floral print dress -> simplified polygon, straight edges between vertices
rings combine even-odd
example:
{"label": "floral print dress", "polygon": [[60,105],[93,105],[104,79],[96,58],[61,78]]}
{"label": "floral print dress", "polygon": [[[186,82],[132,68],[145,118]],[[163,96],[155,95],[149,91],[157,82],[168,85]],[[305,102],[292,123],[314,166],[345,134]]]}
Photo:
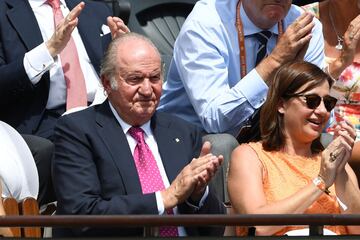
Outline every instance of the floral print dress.
{"label": "floral print dress", "polygon": [[[346,120],[353,124],[355,127],[357,135],[357,141],[360,141],[360,63],[354,61],[351,65],[344,70],[337,81],[336,81],[331,90],[331,95],[339,99],[334,111],[336,122],[339,122],[343,120]],[[332,126],[335,124],[331,124],[327,131],[331,133],[333,130]]]}

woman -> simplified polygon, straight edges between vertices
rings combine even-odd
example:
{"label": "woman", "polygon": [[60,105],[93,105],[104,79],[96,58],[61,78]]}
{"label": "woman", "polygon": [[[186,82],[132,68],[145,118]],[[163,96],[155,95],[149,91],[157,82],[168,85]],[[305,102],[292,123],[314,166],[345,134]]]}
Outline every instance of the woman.
{"label": "woman", "polygon": [[[352,123],[355,127],[357,134],[357,142],[354,147],[351,163],[359,169],[358,172],[360,178],[360,45],[359,41],[360,37],[360,0],[326,0],[303,6],[306,10],[312,12],[322,22],[325,41],[325,53],[328,64],[328,70],[331,76],[337,80],[332,89],[332,94],[338,98],[338,103],[335,109],[335,116],[337,122],[344,119]],[[332,133],[334,130],[332,126],[327,131]]]}
{"label": "woman", "polygon": [[[305,62],[294,62],[283,66],[276,74],[269,88],[267,99],[261,111],[260,127],[263,141],[239,145],[233,152],[230,163],[228,181],[229,196],[235,213],[254,214],[349,213],[360,213],[360,193],[356,176],[347,162],[350,157],[355,138],[355,131],[351,124],[344,122],[339,123],[335,128],[334,139],[324,150],[319,139],[320,135],[330,116],[330,112],[336,104],[336,99],[328,95],[333,80],[315,65]],[[256,235],[282,235],[291,231],[306,228],[302,226],[257,226]],[[327,232],[334,234],[341,234],[360,233],[360,228],[352,226],[326,226]]]}

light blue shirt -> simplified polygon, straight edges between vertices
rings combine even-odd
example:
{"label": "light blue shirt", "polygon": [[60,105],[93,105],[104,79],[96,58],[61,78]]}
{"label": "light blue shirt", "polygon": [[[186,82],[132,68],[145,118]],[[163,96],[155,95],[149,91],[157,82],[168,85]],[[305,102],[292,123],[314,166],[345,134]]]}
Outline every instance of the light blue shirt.
{"label": "light blue shirt", "polygon": [[[240,13],[244,28],[246,55],[247,74],[242,80],[240,73],[239,46],[235,20],[237,0],[199,0],[184,24],[175,43],[174,52],[166,82],[164,84],[159,110],[174,114],[201,127],[208,133],[220,133],[225,132],[236,135],[244,121],[248,119],[265,101],[268,88],[265,82],[255,70],[255,63],[258,41],[251,35],[263,30],[253,24],[241,6]],[[324,64],[324,44],[321,23],[314,17],[315,26],[312,32],[312,38],[304,59],[323,68]],[[284,30],[304,11],[293,4],[283,22]],[[276,45],[278,33],[278,24],[269,29],[273,34],[267,45],[267,52],[270,53]]]}

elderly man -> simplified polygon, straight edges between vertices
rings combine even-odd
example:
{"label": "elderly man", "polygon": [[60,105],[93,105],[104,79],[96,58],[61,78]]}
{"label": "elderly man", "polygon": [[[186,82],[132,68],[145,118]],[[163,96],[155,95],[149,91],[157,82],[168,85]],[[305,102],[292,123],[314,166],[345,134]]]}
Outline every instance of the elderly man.
{"label": "elderly man", "polygon": [[[149,214],[224,213],[224,208],[207,185],[222,162],[222,156],[215,156],[210,153],[210,145],[207,141],[201,146],[201,131],[196,127],[176,117],[156,111],[162,90],[162,66],[159,52],[149,40],[137,34],[130,33],[114,40],[110,45],[104,59],[101,71],[102,82],[109,99],[102,104],[60,118],[55,131],[55,158],[53,166],[53,177],[58,203],[58,214]],[[143,229],[97,229],[85,228],[74,230],[57,230],[55,236],[71,236],[75,235],[102,236],[141,235]],[[206,228],[160,227],[157,233],[161,236],[172,236],[222,234],[223,228]]]}
{"label": "elderly man", "polygon": [[[237,136],[240,130],[264,103],[271,77],[278,67],[291,60],[302,58],[322,67],[324,59],[323,51],[324,45],[321,24],[309,14],[304,13],[299,7],[292,5],[290,0],[199,0],[183,25],[175,44],[173,57],[158,110],[174,114],[201,127],[208,133],[228,133],[232,135],[217,134],[205,136],[213,141],[213,148],[223,153],[226,163],[232,150],[227,147],[236,145],[232,136]],[[247,141],[249,137],[255,137],[260,128],[253,127],[243,140]],[[253,124],[257,122],[256,118],[249,123]]]}

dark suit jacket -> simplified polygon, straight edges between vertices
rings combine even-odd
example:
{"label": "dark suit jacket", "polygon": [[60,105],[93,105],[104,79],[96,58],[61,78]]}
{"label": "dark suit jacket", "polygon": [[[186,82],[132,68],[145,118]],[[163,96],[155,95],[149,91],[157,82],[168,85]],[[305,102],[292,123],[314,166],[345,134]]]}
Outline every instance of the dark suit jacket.
{"label": "dark suit jacket", "polygon": [[[108,103],[106,100],[103,104],[75,113],[60,118],[55,129],[55,159],[53,165],[53,180],[58,202],[57,214],[95,214],[99,215],[114,214],[158,214],[155,194],[142,194],[141,187],[133,157],[123,130],[111,111]],[[168,178],[171,183],[183,167],[189,163],[193,158],[198,156],[201,145],[201,137],[199,129],[191,124],[165,113],[156,113],[151,120],[151,125]],[[67,231],[55,231],[55,236],[70,236],[74,234],[78,235],[101,236],[142,235],[142,229],[107,229],[103,230],[86,228],[81,230]],[[211,214],[224,213],[224,209],[211,190],[199,213],[207,213]],[[187,229],[188,235],[199,234],[205,235],[212,234],[222,234],[223,228],[209,228],[195,229]],[[185,204],[180,204],[178,208],[180,213],[194,213],[194,210]],[[177,137],[181,141],[174,141]]]}
{"label": "dark suit jacket", "polygon": [[[23,64],[23,60],[25,53],[44,42],[34,14],[29,4],[28,0],[0,0],[0,110],[0,120],[4,121],[11,125],[21,133],[26,133],[31,134],[35,132],[41,119],[47,103],[49,90],[49,74],[45,73],[39,82],[34,86],[27,77]],[[100,38],[101,26],[106,23],[106,18],[111,15],[110,9],[103,3],[84,0],[86,5],[79,17],[78,29],[83,42],[89,57],[95,69],[99,72],[100,62],[104,51],[104,47],[110,40],[109,36]],[[68,8],[71,9],[81,2],[81,0],[66,0]]]}

